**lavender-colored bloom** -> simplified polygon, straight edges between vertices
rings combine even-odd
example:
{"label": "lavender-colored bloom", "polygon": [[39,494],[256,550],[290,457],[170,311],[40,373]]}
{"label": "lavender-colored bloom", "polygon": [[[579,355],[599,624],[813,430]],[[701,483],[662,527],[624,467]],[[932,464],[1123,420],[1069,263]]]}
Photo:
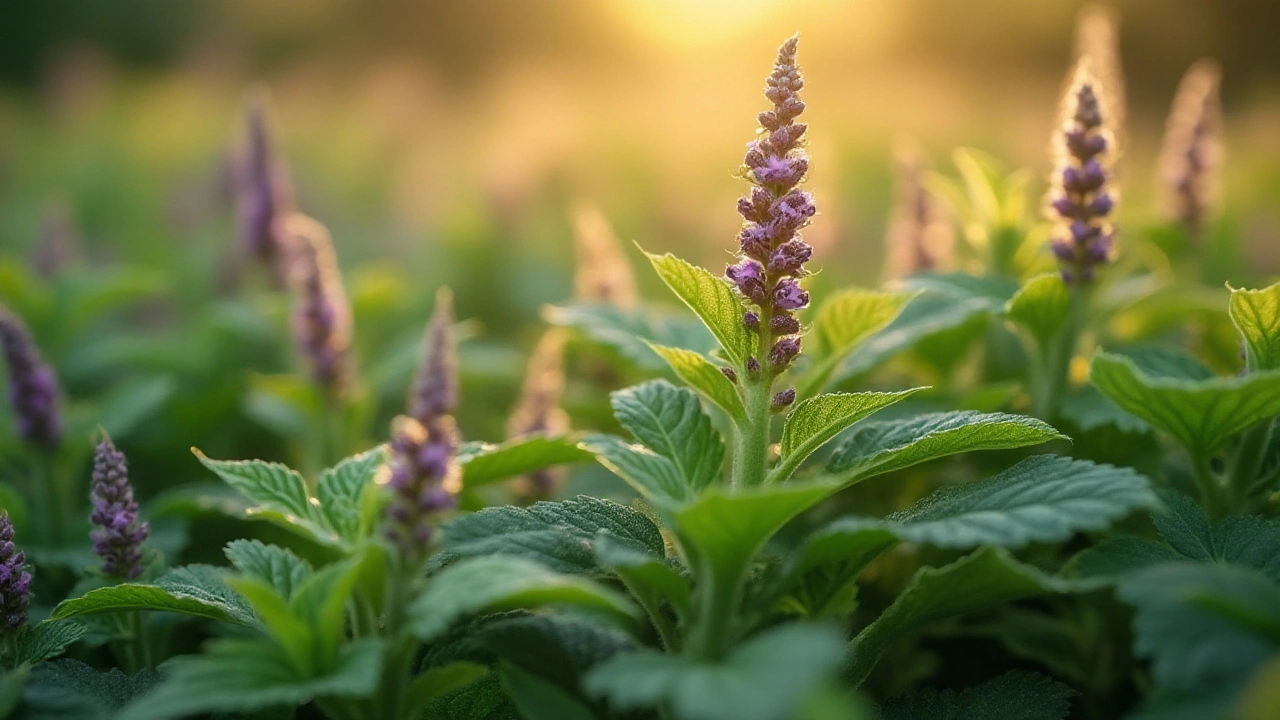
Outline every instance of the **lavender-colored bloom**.
{"label": "lavender-colored bloom", "polygon": [[[514,438],[542,435],[557,435],[568,431],[570,423],[569,418],[560,405],[565,385],[564,356],[567,333],[562,329],[554,329],[544,334],[531,355],[519,399],[508,423],[508,436]],[[538,498],[547,498],[563,479],[563,468],[544,468],[524,477],[526,487],[521,494]]]}
{"label": "lavender-colored bloom", "polygon": [[59,388],[54,370],[43,361],[30,335],[22,321],[4,308],[0,306],[0,351],[3,355],[8,369],[10,401],[19,437],[28,442],[48,448],[54,448],[62,438],[62,428],[58,404]]}
{"label": "lavender-colored bloom", "polygon": [[1196,63],[1185,74],[1180,84],[1168,119],[1167,130],[1160,158],[1160,168],[1164,183],[1166,211],[1170,218],[1185,227],[1195,241],[1199,239],[1206,217],[1210,214],[1217,190],[1217,177],[1222,155],[1222,121],[1219,97],[1220,69],[1214,61],[1205,59]]}
{"label": "lavender-colored bloom", "polygon": [[15,532],[7,512],[0,511],[0,634],[13,631],[25,625],[27,621],[27,613],[32,577],[25,567],[25,554],[17,549],[13,541]]}
{"label": "lavender-colored bloom", "polygon": [[89,519],[93,527],[90,536],[95,554],[102,560],[102,572],[106,575],[125,580],[135,580],[142,572],[142,545],[149,536],[149,524],[139,518],[139,511],[128,477],[126,459],[123,453],[116,449],[109,437],[104,437],[95,450],[91,489],[92,512]]}
{"label": "lavender-colored bloom", "polygon": [[1110,182],[1109,165],[1114,154],[1111,135],[1104,125],[1105,113],[1086,62],[1077,68],[1076,79],[1066,97],[1065,119],[1055,142],[1058,161],[1048,199],[1049,213],[1056,223],[1052,244],[1064,281],[1070,284],[1087,284],[1093,280],[1096,268],[1109,260],[1113,242],[1113,229],[1107,218],[1115,204],[1115,193]]}
{"label": "lavender-colored bloom", "polygon": [[[807,274],[804,267],[812,255],[812,249],[797,234],[817,212],[810,195],[796,188],[809,171],[809,162],[800,145],[807,126],[794,122],[806,107],[798,95],[804,84],[796,60],[798,37],[792,37],[781,46],[772,73],[767,80],[765,95],[774,105],[756,118],[763,129],[757,139],[748,144],[744,162],[744,177],[755,184],[748,195],[738,200],[738,210],[746,222],[739,236],[741,259],[726,269],[726,276],[754,307],[744,315],[744,323],[752,332],[768,334],[764,344],[771,346],[769,372],[773,374],[783,371],[799,351],[800,324],[792,313],[808,306],[809,295],[797,281]],[[748,374],[754,379],[760,376],[760,363],[753,358],[748,363]]]}
{"label": "lavender-colored bloom", "polygon": [[425,425],[429,425],[432,418],[451,414],[457,406],[459,396],[456,345],[454,334],[455,319],[452,294],[447,288],[441,288],[437,293],[435,305],[426,332],[427,351],[415,378],[408,401],[408,414]]}
{"label": "lavender-colored bloom", "polygon": [[774,413],[783,411],[792,404],[793,404],[796,398],[796,390],[792,387],[774,394],[771,403],[771,409]]}
{"label": "lavender-colored bloom", "polygon": [[278,221],[293,210],[292,190],[286,166],[279,156],[269,127],[266,91],[256,91],[247,98],[245,110],[245,141],[239,160],[236,186],[237,204],[242,239],[251,254],[269,267],[275,277],[279,278],[285,275],[283,265],[288,250],[277,233]]}
{"label": "lavender-colored bloom", "polygon": [[331,239],[323,225],[304,215],[294,213],[282,219],[277,228],[281,237],[287,240],[291,256],[291,278],[296,298],[293,319],[295,342],[300,355],[306,360],[312,380],[333,395],[341,394],[347,387],[350,377],[351,310],[343,285]]}

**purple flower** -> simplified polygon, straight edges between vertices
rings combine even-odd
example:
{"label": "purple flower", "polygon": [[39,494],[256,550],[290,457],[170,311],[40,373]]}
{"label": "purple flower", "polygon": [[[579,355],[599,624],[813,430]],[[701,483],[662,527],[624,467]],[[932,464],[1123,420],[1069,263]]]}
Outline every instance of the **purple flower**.
{"label": "purple flower", "polygon": [[238,214],[243,242],[252,255],[268,266],[277,280],[283,276],[287,250],[277,232],[277,222],[293,210],[292,191],[286,166],[278,155],[267,118],[267,95],[265,91],[256,91],[247,98],[245,110],[245,135],[244,146],[239,159],[236,188]]}
{"label": "purple flower", "polygon": [[1161,174],[1164,181],[1165,207],[1167,215],[1186,229],[1194,241],[1199,241],[1205,219],[1211,212],[1217,189],[1217,177],[1222,155],[1222,124],[1219,90],[1221,71],[1212,60],[1200,60],[1189,69],[1180,83],[1168,120],[1166,134],[1160,157]]}
{"label": "purple flower", "polygon": [[772,399],[771,408],[772,412],[780,412],[784,410],[794,402],[796,398],[796,390],[792,387],[775,394]]}
{"label": "purple flower", "polygon": [[291,278],[296,298],[293,319],[295,343],[302,358],[306,361],[312,380],[335,397],[345,391],[350,381],[351,316],[349,303],[346,295],[329,233],[320,223],[299,213],[291,213],[278,226],[281,237],[287,240],[291,256]]}
{"label": "purple flower", "polygon": [[433,418],[450,414],[455,410],[459,398],[456,346],[453,329],[455,321],[452,294],[447,288],[441,288],[437,293],[435,306],[426,331],[427,352],[415,378],[408,402],[408,414],[424,425],[430,425]]}
{"label": "purple flower", "polygon": [[43,361],[30,335],[22,321],[4,308],[0,306],[0,350],[8,368],[10,402],[20,438],[27,442],[53,449],[60,441],[63,433],[59,411],[59,389],[56,376],[52,368]]}
{"label": "purple flower", "polygon": [[769,355],[769,360],[775,371],[781,371],[787,368],[801,350],[801,340],[799,336],[786,336],[777,340],[771,349]]}
{"label": "purple flower", "polygon": [[135,580],[142,572],[142,546],[149,535],[149,524],[139,518],[139,511],[128,477],[125,455],[116,449],[109,437],[104,437],[95,450],[91,489],[92,512],[89,519],[93,527],[90,536],[95,554],[102,560],[102,572],[106,575],[125,580]]}
{"label": "purple flower", "polygon": [[729,266],[726,270],[726,275],[737,287],[742,294],[757,304],[763,304],[766,300],[765,286],[766,276],[765,269],[759,262],[749,259],[745,259],[737,264]]}
{"label": "purple flower", "polygon": [[794,278],[787,277],[780,280],[775,287],[773,295],[773,303],[776,308],[786,311],[798,310],[807,306],[809,301],[809,293],[801,289],[798,283]]}
{"label": "purple flower", "polygon": [[1095,89],[1096,82],[1082,61],[1066,100],[1067,115],[1057,140],[1058,166],[1047,202],[1051,217],[1057,222],[1051,245],[1064,279],[1068,284],[1085,284],[1094,280],[1097,266],[1108,262],[1114,234],[1108,218],[1115,205],[1115,192],[1110,186],[1109,164],[1114,151],[1109,134],[1105,128],[1103,107]]}
{"label": "purple flower", "polygon": [[26,624],[32,577],[25,567],[25,554],[17,549],[13,541],[15,531],[7,512],[0,511],[0,634],[18,629]]}
{"label": "purple flower", "polygon": [[[563,329],[553,329],[544,334],[531,355],[519,399],[507,425],[508,437],[515,438],[543,435],[558,435],[568,431],[570,423],[569,418],[560,405],[565,385],[564,354],[567,335]],[[521,495],[542,499],[550,496],[563,478],[562,468],[544,468],[525,476]]]}

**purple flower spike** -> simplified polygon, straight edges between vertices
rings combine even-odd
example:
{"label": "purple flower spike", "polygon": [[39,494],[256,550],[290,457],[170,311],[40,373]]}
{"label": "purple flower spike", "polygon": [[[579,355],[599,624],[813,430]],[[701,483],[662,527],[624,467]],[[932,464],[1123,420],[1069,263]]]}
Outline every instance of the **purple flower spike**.
{"label": "purple flower spike", "polygon": [[[564,329],[552,329],[544,334],[531,355],[518,402],[508,422],[508,436],[514,438],[542,435],[559,435],[569,431],[570,419],[560,405],[565,386],[565,347],[568,337]],[[544,499],[550,496],[561,483],[564,477],[563,468],[553,467],[538,470],[523,478],[519,494],[527,498]]]}
{"label": "purple flower spike", "polygon": [[47,448],[53,448],[60,442],[63,432],[59,410],[59,389],[56,376],[52,368],[43,361],[26,327],[19,318],[0,306],[0,352],[4,357],[8,369],[10,401],[19,437],[24,441]]}
{"label": "purple flower spike", "polygon": [[459,397],[456,346],[454,331],[455,317],[451,290],[442,287],[437,293],[435,306],[426,331],[427,352],[416,376],[409,399],[409,415],[428,427],[434,418],[450,414],[456,409]]}
{"label": "purple flower spike", "polygon": [[[797,281],[807,274],[804,267],[812,255],[812,250],[797,234],[817,212],[811,196],[797,187],[809,171],[809,162],[800,145],[807,126],[793,122],[805,108],[797,93],[805,86],[795,59],[799,38],[793,37],[780,46],[773,71],[766,81],[765,95],[773,104],[773,108],[760,113],[757,118],[764,132],[748,144],[743,163],[743,177],[754,183],[749,195],[738,200],[738,210],[746,222],[739,234],[741,260],[726,269],[726,275],[745,299],[755,306],[744,315],[744,324],[751,330],[769,334],[764,340],[772,345],[801,331],[800,323],[791,313],[808,305],[809,297]],[[755,380],[760,372],[747,366],[748,374]],[[778,363],[770,363],[772,373],[780,371]]]}
{"label": "purple flower spike", "polygon": [[243,242],[251,255],[267,265],[278,280],[283,277],[287,248],[276,232],[278,221],[293,210],[292,190],[286,166],[279,156],[271,132],[267,116],[268,99],[266,92],[261,90],[250,94],[246,101],[245,114],[245,138],[237,169],[237,208]]}
{"label": "purple flower spike", "polygon": [[25,554],[17,549],[13,541],[15,532],[7,512],[0,511],[0,636],[26,625],[32,575],[25,569]]}
{"label": "purple flower spike", "polygon": [[1060,266],[1062,277],[1069,284],[1085,284],[1094,280],[1096,267],[1109,261],[1113,231],[1107,218],[1115,206],[1115,192],[1111,182],[1109,168],[1114,151],[1110,137],[1104,123],[1106,119],[1103,105],[1096,91],[1097,82],[1090,73],[1085,59],[1076,71],[1076,79],[1066,97],[1066,118],[1056,141],[1058,168],[1054,175],[1055,181],[1047,200],[1050,215],[1056,226],[1051,246]]}
{"label": "purple flower spike", "polygon": [[1197,243],[1201,238],[1205,221],[1212,212],[1218,189],[1218,174],[1222,156],[1222,124],[1219,90],[1221,71],[1212,60],[1201,60],[1189,69],[1180,83],[1170,114],[1160,160],[1161,175],[1164,181],[1165,211],[1169,218],[1183,226]]}
{"label": "purple flower spike", "polygon": [[291,253],[292,281],[296,298],[293,322],[296,347],[307,363],[313,381],[331,395],[340,395],[347,389],[350,379],[351,312],[329,233],[320,223],[298,212],[285,217],[278,227],[282,237],[287,239]]}
{"label": "purple flower spike", "polygon": [[414,418],[399,415],[393,422],[391,443],[392,457],[382,481],[391,492],[391,499],[385,510],[383,533],[398,549],[402,558],[414,563],[424,557],[433,534],[433,522],[435,514],[454,507],[454,495],[459,488],[457,466],[452,461],[457,447],[457,434],[451,416],[433,417],[431,429]]}
{"label": "purple flower spike", "polygon": [[135,580],[142,572],[142,545],[149,536],[149,524],[139,518],[139,508],[134,498],[127,471],[126,458],[113,444],[109,437],[104,437],[95,450],[91,489],[92,512],[89,519],[93,527],[90,534],[94,552],[102,561],[101,569],[104,574],[122,580]]}

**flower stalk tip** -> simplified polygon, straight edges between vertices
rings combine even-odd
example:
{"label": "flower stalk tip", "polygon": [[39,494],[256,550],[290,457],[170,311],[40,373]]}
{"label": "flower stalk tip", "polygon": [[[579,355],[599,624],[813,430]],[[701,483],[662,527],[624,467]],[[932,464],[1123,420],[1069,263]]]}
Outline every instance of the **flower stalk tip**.
{"label": "flower stalk tip", "polygon": [[458,379],[458,364],[454,331],[455,317],[452,292],[447,288],[441,288],[437,293],[435,305],[426,330],[426,352],[414,380],[409,399],[409,415],[425,425],[430,425],[433,418],[451,414],[456,408],[459,396]]}
{"label": "flower stalk tip", "polygon": [[283,264],[286,260],[287,248],[277,232],[277,223],[293,210],[293,195],[287,167],[277,149],[268,118],[268,98],[265,90],[258,90],[249,94],[245,102],[244,119],[245,125],[243,145],[236,169],[236,204],[242,240],[250,254],[269,267],[274,276],[279,279],[286,273]]}
{"label": "flower stalk tip", "polygon": [[1198,240],[1216,198],[1218,178],[1222,155],[1222,122],[1219,90],[1221,71],[1216,62],[1206,59],[1198,62],[1189,69],[1180,83],[1168,120],[1166,134],[1160,157],[1160,169],[1164,184],[1166,212],[1170,218],[1187,229],[1194,240]]}
{"label": "flower stalk tip", "polygon": [[343,284],[331,237],[322,224],[300,213],[292,213],[280,221],[277,229],[281,237],[286,239],[290,250],[290,277],[296,298],[293,319],[295,343],[302,358],[306,361],[312,380],[332,396],[342,395],[351,382],[350,353],[352,326],[350,305]]}
{"label": "flower stalk tip", "polygon": [[8,368],[9,398],[16,423],[18,436],[26,442],[49,449],[56,447],[62,438],[63,430],[59,408],[59,387],[56,375],[51,366],[44,362],[26,326],[17,316],[0,305],[0,351]]}
{"label": "flower stalk tip", "polygon": [[94,552],[102,561],[101,569],[104,574],[123,580],[134,580],[142,574],[142,546],[150,534],[149,524],[140,519],[139,509],[129,480],[125,455],[119,451],[105,434],[95,449],[91,487],[92,510],[89,521],[93,527],[90,536]]}

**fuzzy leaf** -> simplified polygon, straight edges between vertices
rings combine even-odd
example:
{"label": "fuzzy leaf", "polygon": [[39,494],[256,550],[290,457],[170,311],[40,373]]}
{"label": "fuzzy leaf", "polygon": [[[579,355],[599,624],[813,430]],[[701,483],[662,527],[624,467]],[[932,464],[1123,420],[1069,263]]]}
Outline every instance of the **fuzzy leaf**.
{"label": "fuzzy leaf", "polygon": [[594,546],[597,562],[603,567],[609,569],[625,582],[629,590],[641,599],[666,600],[683,616],[689,612],[692,591],[689,579],[678,572],[670,563],[659,556],[637,550],[632,546],[615,540],[607,535],[596,539]]}
{"label": "fuzzy leaf", "polygon": [[663,346],[685,348],[704,354],[709,353],[717,347],[716,340],[699,320],[682,313],[677,315],[658,311],[652,308],[622,309],[610,305],[590,304],[573,304],[569,305],[544,308],[543,315],[548,323],[576,329],[592,341],[610,349],[640,369],[651,372],[661,372],[666,364],[653,350],[649,343]]}
{"label": "fuzzy leaf", "polygon": [[453,519],[442,529],[442,549],[434,561],[440,566],[462,558],[495,555],[523,557],[537,562],[555,572],[585,575],[604,575],[592,551],[592,543],[603,534],[617,544],[660,559],[664,557],[664,541],[658,528],[647,516],[633,509],[609,500],[580,496],[573,500],[561,502],[539,502],[528,508],[505,506],[489,508]]}
{"label": "fuzzy leaf", "polygon": [[1280,369],[1280,284],[1275,284],[1261,290],[1232,289],[1229,307],[1230,317],[1245,343],[1246,359],[1250,371]]}
{"label": "fuzzy leaf", "polygon": [[108,612],[144,610],[173,612],[243,625],[251,625],[254,621],[254,615],[242,598],[226,584],[222,569],[207,565],[189,565],[171,570],[151,584],[123,584],[92,590],[81,597],[62,601],[49,616],[53,619],[63,619]]}
{"label": "fuzzy leaf", "polygon": [[905,391],[884,393],[873,392],[824,394],[799,402],[787,416],[782,433],[779,462],[768,478],[772,483],[789,478],[807,457],[828,441],[858,421],[923,389],[917,388]]}
{"label": "fuzzy leaf", "polygon": [[38,718],[79,718],[83,720],[108,720],[125,717],[119,714],[119,710],[136,698],[149,691],[160,682],[160,675],[153,670],[143,670],[131,676],[125,674],[118,669],[101,672],[77,660],[61,659],[35,667],[24,693],[25,717]]}
{"label": "fuzzy leaf", "polygon": [[1227,439],[1262,421],[1280,414],[1280,371],[1257,372],[1241,377],[1195,378],[1185,365],[1174,367],[1164,363],[1161,367],[1165,374],[1157,375],[1142,367],[1132,358],[1100,352],[1094,357],[1091,374],[1092,383],[1123,409],[1175,437],[1194,455],[1206,457],[1219,449]]}
{"label": "fuzzy leaf", "polygon": [[246,510],[246,515],[265,519],[324,545],[341,547],[345,543],[326,523],[317,503],[313,503],[303,476],[282,464],[257,460],[239,461],[222,461],[210,459],[198,450],[193,450],[200,462],[255,505]]}
{"label": "fuzzy leaf", "polygon": [[868,423],[857,428],[832,456],[825,471],[845,483],[857,482],[872,476],[906,468],[927,461],[964,452],[1025,447],[1065,437],[1051,426],[1035,418],[1001,413],[979,413],[972,410],[925,414],[899,420]]}
{"label": "fuzzy leaf", "polygon": [[931,293],[920,297],[908,304],[894,321],[863,343],[858,352],[848,355],[833,375],[831,383],[838,383],[868,372],[892,357],[920,344],[924,340],[964,327],[982,317],[1002,313],[1004,300],[997,304],[988,299],[980,297],[956,298]]}
{"label": "fuzzy leaf", "polygon": [[597,716],[581,701],[565,690],[529,672],[509,663],[503,663],[501,672],[504,689],[525,720],[596,720]]}
{"label": "fuzzy leaf", "polygon": [[498,673],[489,673],[476,681],[432,701],[423,716],[432,720],[525,720],[507,696]]}
{"label": "fuzzy leaf", "polygon": [[287,600],[292,597],[296,589],[310,577],[313,571],[310,564],[289,550],[275,545],[268,545],[256,540],[234,540],[225,547],[224,553],[233,566],[243,574],[266,582],[283,598]]}
{"label": "fuzzy leaf", "polygon": [[261,640],[222,638],[207,643],[202,654],[177,656],[165,663],[165,679],[155,691],[142,696],[124,709],[120,716],[136,720],[164,720],[202,714],[251,713],[263,710],[291,708],[314,698],[364,698],[374,693],[380,681],[384,650],[379,642],[368,640],[355,641],[344,648],[333,671],[318,677],[304,676],[276,644]]}
{"label": "fuzzy leaf", "polygon": [[650,650],[621,654],[591,670],[584,682],[588,692],[608,699],[611,706],[622,710],[670,705],[676,717],[686,720],[787,720],[795,717],[800,705],[838,665],[842,647],[837,635],[820,626],[793,624],[770,629],[741,644],[720,663],[708,664],[683,655],[669,655]]}
{"label": "fuzzy leaf", "polygon": [[58,656],[69,646],[77,641],[85,634],[86,628],[79,623],[52,618],[35,625],[24,626],[18,629],[10,641],[0,645],[0,668],[12,669],[21,665],[34,665]]}
{"label": "fuzzy leaf", "polygon": [[575,605],[599,610],[625,620],[638,617],[638,610],[626,596],[583,578],[556,573],[526,559],[497,555],[462,560],[446,567],[433,577],[427,589],[412,605],[409,612],[412,631],[421,639],[428,640],[437,637],[458,620],[470,615],[551,604]]}
{"label": "fuzzy leaf", "polygon": [[882,720],[1063,720],[1071,710],[1070,698],[1076,693],[1071,688],[1044,675],[1022,671],[1012,671],[979,685],[960,691],[923,688],[886,702],[882,709]]}
{"label": "fuzzy leaf", "polygon": [[366,490],[373,484],[376,473],[385,461],[385,449],[380,446],[341,461],[334,467],[322,472],[317,483],[317,497],[321,512],[331,528],[349,542],[355,542],[362,538],[360,523],[361,498]]}
{"label": "fuzzy leaf", "polygon": [[740,420],[745,419],[745,411],[737,389],[720,368],[700,353],[686,349],[652,345],[652,349],[665,360],[680,379],[692,387],[735,419]]}
{"label": "fuzzy leaf", "polygon": [[815,362],[797,381],[798,393],[801,397],[809,397],[821,389],[833,372],[846,357],[868,338],[894,321],[917,293],[891,292],[853,288],[842,291],[825,301],[819,309],[812,328],[812,335],[817,343]]}
{"label": "fuzzy leaf", "polygon": [[926,567],[919,570],[891,606],[854,638],[845,678],[855,686],[860,685],[870,673],[881,656],[893,643],[919,631],[937,621],[1012,601],[1054,592],[1068,592],[1072,585],[1016,561],[1003,549],[986,547],[943,567]]}
{"label": "fuzzy leaf", "polygon": [[421,708],[438,698],[445,696],[484,677],[488,672],[488,668],[478,664],[465,661],[460,661],[425,670],[415,677],[411,683],[407,692],[407,705],[411,708]]}
{"label": "fuzzy leaf", "polygon": [[1010,299],[1005,308],[1007,317],[1034,337],[1041,348],[1045,348],[1068,320],[1071,308],[1071,296],[1059,273],[1046,273],[1032,278]]}
{"label": "fuzzy leaf", "polygon": [[577,463],[593,460],[593,455],[579,447],[579,439],[571,435],[548,436],[536,435],[514,439],[497,445],[485,443],[468,443],[459,452],[458,461],[462,469],[463,486],[473,488],[557,465]]}
{"label": "fuzzy leaf", "polygon": [[724,351],[737,367],[741,368],[751,350],[751,338],[743,322],[744,308],[727,281],[720,279],[707,270],[690,264],[670,254],[659,255],[647,254],[652,264],[667,285],[687,306],[695,312],[716,338]]}
{"label": "fuzzy leaf", "polygon": [[580,444],[582,448],[593,454],[599,463],[626,482],[638,493],[655,505],[679,505],[691,498],[691,492],[675,463],[643,446],[629,443],[619,437],[599,434],[587,436]]}
{"label": "fuzzy leaf", "polygon": [[658,380],[611,393],[611,402],[616,418],[637,440],[659,455],[671,460],[690,494],[719,481],[725,453],[723,440],[702,408],[695,393]]}

